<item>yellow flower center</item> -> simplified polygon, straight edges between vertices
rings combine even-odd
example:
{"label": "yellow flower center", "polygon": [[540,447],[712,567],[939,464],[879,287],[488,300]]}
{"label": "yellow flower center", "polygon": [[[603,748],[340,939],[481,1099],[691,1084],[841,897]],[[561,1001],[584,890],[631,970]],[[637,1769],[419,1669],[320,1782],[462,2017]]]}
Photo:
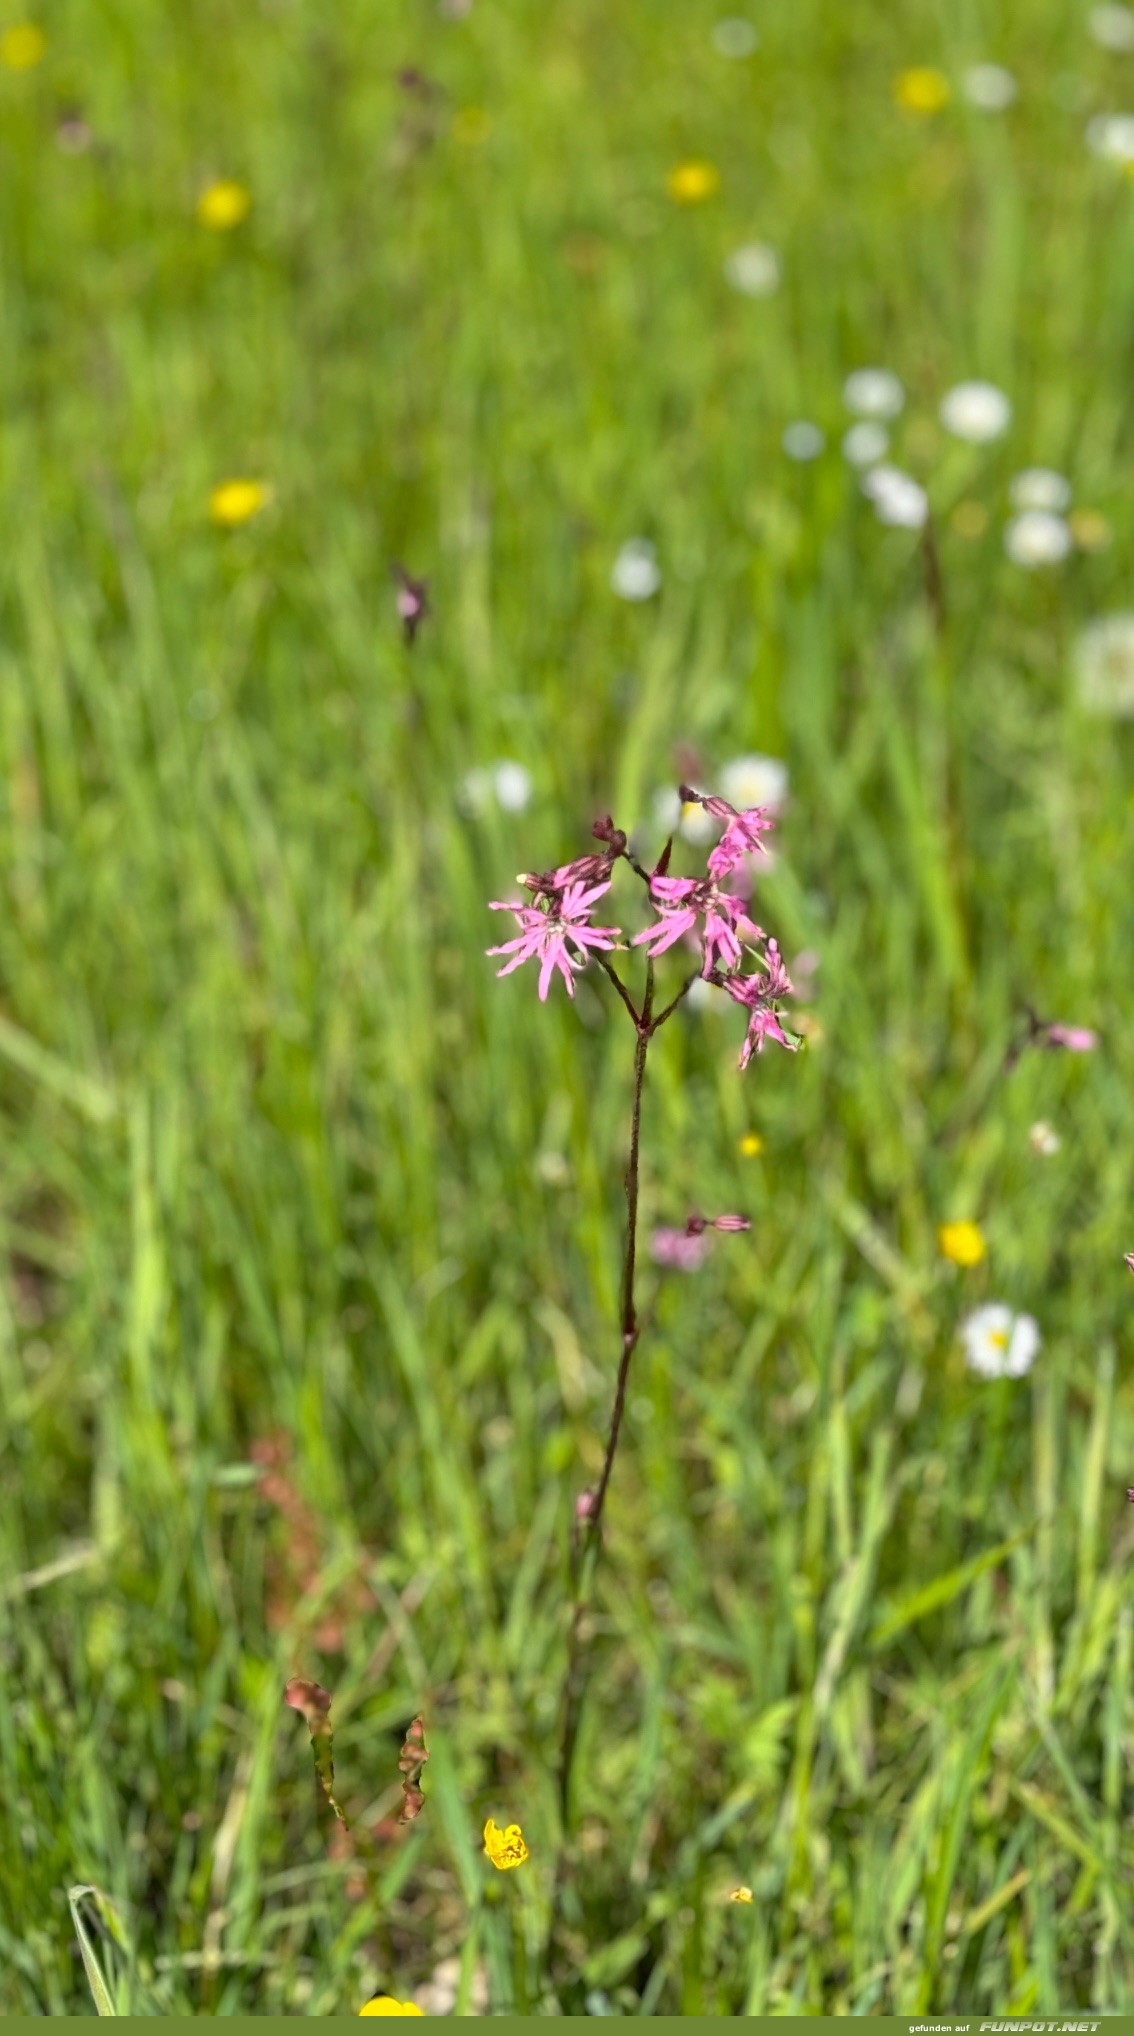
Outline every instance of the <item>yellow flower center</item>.
{"label": "yellow flower center", "polygon": [[746,1157],[758,1156],[763,1151],[763,1139],[755,1132],[750,1132],[741,1137],[739,1144],[739,1152]]}

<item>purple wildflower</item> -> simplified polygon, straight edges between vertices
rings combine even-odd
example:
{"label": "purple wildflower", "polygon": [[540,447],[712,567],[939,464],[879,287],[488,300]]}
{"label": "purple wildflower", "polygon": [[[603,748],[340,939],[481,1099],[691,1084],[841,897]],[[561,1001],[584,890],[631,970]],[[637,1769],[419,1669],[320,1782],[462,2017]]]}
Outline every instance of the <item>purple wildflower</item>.
{"label": "purple wildflower", "polygon": [[1088,1028],[1058,1024],[1049,1024],[1046,1029],[1047,1044],[1056,1047],[1061,1047],[1074,1052],[1088,1052],[1094,1049],[1097,1043],[1097,1034]]}
{"label": "purple wildflower", "polygon": [[715,881],[674,878],[654,874],[650,881],[650,897],[661,917],[658,923],[635,936],[631,945],[646,945],[652,959],[664,952],[685,934],[694,932],[698,918],[704,916],[703,942],[704,962],[702,973],[707,978],[714,967],[735,968],[742,960],[741,939],[752,942],[765,938],[762,932],[745,914],[743,899],[720,890]]}
{"label": "purple wildflower", "polygon": [[774,822],[764,808],[754,807],[739,811],[722,797],[698,795],[690,786],[682,785],[678,791],[683,803],[699,803],[712,817],[725,823],[725,832],[708,857],[708,873],[714,880],[726,876],[740,864],[746,854],[755,852],[767,854],[759,835],[773,828]]}
{"label": "purple wildflower", "polygon": [[763,972],[746,977],[724,977],[720,984],[731,997],[749,1011],[749,1026],[741,1051],[739,1067],[745,1069],[753,1053],[761,1053],[765,1038],[771,1038],[794,1051],[794,1043],[784,1033],[774,1006],[776,999],[791,992],[792,986],[775,941],[770,938],[766,947]]}
{"label": "purple wildflower", "polygon": [[412,645],[418,629],[429,611],[426,580],[414,580],[400,563],[394,563],[393,576],[397,582],[396,609],[403,626],[404,639],[407,645]]}
{"label": "purple wildflower", "polygon": [[539,999],[545,1002],[554,970],[561,972],[569,995],[574,998],[573,974],[586,966],[589,949],[609,949],[618,941],[620,930],[616,927],[592,927],[587,918],[597,899],[610,888],[609,880],[590,886],[573,880],[562,889],[539,893],[533,906],[519,901],[492,901],[490,908],[514,912],[522,931],[515,940],[485,950],[489,955],[506,954],[513,956],[496,974],[504,977],[524,962],[538,956],[540,960]]}
{"label": "purple wildflower", "polygon": [[700,1234],[690,1234],[687,1229],[660,1227],[653,1231],[650,1242],[651,1257],[661,1266],[686,1272],[698,1270],[709,1248],[709,1240]]}

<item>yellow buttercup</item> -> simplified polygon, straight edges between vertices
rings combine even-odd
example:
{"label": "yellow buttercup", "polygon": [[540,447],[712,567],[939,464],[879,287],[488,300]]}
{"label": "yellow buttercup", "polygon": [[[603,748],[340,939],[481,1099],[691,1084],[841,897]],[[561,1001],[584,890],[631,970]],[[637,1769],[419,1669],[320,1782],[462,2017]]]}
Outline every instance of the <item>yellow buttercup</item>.
{"label": "yellow buttercup", "polygon": [[507,1870],[523,1863],[529,1855],[519,1824],[512,1824],[501,1830],[490,1817],[484,1828],[484,1849],[493,1865],[500,1870]]}

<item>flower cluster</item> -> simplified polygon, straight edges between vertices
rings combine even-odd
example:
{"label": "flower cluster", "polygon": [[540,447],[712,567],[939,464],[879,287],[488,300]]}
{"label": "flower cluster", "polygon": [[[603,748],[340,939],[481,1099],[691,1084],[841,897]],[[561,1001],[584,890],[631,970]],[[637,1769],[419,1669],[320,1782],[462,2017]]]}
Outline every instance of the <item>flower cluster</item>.
{"label": "flower cluster", "polygon": [[[574,978],[594,953],[601,957],[623,943],[620,927],[591,924],[592,909],[610,888],[615,862],[625,858],[646,884],[657,919],[627,944],[644,948],[651,962],[684,939],[698,942],[701,979],[721,988],[748,1012],[748,1026],[739,1061],[742,1069],[769,1037],[791,1049],[798,1043],[782,1030],[777,1004],[793,990],[777,944],[748,916],[744,891],[746,858],[766,851],[761,838],[774,824],[767,808],[754,806],[739,810],[724,798],[703,795],[684,784],[678,789],[681,808],[698,807],[723,830],[707,857],[706,874],[696,879],[668,875],[671,840],[651,874],[641,869],[628,850],[627,839],[607,815],[591,831],[606,847],[542,874],[523,874],[516,879],[532,896],[532,900],[492,901],[490,909],[512,911],[521,928],[518,937],[486,952],[509,957],[497,974],[504,976],[532,958],[540,961],[539,998],[544,1002],[554,973],[559,971],[569,995],[574,996]],[[745,948],[753,953],[756,967],[745,974]],[[614,982],[628,1001],[619,977]]]}

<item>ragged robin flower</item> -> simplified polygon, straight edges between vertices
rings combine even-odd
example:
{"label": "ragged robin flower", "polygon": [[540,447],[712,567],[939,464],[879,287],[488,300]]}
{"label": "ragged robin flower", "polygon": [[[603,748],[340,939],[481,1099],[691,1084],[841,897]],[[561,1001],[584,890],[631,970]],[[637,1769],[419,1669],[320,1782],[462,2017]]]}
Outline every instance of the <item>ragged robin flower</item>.
{"label": "ragged robin flower", "polygon": [[529,1854],[519,1824],[511,1824],[503,1829],[497,1826],[493,1819],[489,1818],[484,1828],[484,1850],[494,1867],[502,1871],[517,1867],[528,1859]]}
{"label": "ragged robin flower", "polygon": [[561,973],[569,995],[574,998],[574,974],[585,968],[590,951],[611,949],[621,934],[618,927],[594,927],[588,921],[596,901],[610,889],[609,879],[593,884],[569,878],[570,864],[554,874],[568,879],[561,888],[539,889],[532,906],[519,901],[491,901],[490,909],[512,911],[522,928],[518,938],[485,951],[491,955],[504,954],[512,957],[496,974],[503,977],[533,957],[540,959],[539,999],[545,1002],[554,971]]}

